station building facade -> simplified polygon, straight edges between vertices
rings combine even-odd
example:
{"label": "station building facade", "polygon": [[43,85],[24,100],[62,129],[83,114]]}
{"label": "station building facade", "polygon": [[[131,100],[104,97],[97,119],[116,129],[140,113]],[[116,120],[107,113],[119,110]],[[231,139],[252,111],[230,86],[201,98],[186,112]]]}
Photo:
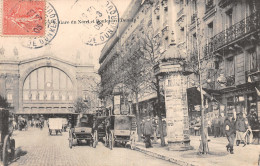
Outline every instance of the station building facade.
{"label": "station building facade", "polygon": [[82,97],[84,99],[88,99],[90,95],[90,91],[89,87],[94,76],[94,65],[84,65],[63,60],[57,57],[44,55],[39,57],[20,60],[12,60],[5,58],[0,58],[0,95],[6,98],[10,105],[13,112],[17,114],[26,115],[53,115],[62,114],[64,115],[73,113],[74,102],[78,97]]}

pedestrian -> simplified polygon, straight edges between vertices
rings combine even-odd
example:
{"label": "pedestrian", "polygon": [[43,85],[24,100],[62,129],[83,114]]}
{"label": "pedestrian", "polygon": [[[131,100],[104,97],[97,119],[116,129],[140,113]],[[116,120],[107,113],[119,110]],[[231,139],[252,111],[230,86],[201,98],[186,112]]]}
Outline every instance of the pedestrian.
{"label": "pedestrian", "polygon": [[151,136],[153,133],[153,128],[152,119],[151,121],[150,116],[147,116],[147,117],[144,123],[143,127],[143,131],[145,139],[145,147],[147,148],[152,147],[151,142]]}
{"label": "pedestrian", "polygon": [[247,132],[248,127],[248,123],[247,119],[243,117],[243,113],[241,113],[243,112],[239,113],[239,115],[236,121],[236,126],[235,124],[236,132],[236,143],[238,147],[240,143],[243,142],[244,144],[244,146],[246,146],[245,135],[246,130]]}
{"label": "pedestrian", "polygon": [[224,123],[225,117],[223,116],[219,116],[220,130],[220,137],[223,137],[224,135],[224,131],[225,133],[224,128]]}
{"label": "pedestrian", "polygon": [[214,133],[214,138],[219,137],[220,125],[219,121],[219,117],[217,116],[216,115],[214,119],[213,119]]}
{"label": "pedestrian", "polygon": [[229,154],[234,154],[234,149],[233,149],[235,137],[235,132],[236,134],[235,127],[235,122],[231,115],[229,115],[225,118],[224,123],[223,127],[224,125],[225,134],[227,138],[229,143],[228,144],[227,146],[226,144],[227,151],[231,153]]}

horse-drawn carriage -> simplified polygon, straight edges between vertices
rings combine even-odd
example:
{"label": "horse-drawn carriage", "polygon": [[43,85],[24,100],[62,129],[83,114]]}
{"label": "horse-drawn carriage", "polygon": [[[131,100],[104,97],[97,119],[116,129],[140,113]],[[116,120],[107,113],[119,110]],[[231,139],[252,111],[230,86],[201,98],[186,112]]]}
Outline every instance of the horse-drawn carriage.
{"label": "horse-drawn carriage", "polygon": [[106,128],[105,145],[109,147],[112,150],[114,146],[118,143],[120,143],[124,145],[125,146],[128,144],[126,143],[130,143],[131,149],[135,148],[135,139],[136,123],[135,116],[131,115],[113,115],[106,118]]}
{"label": "horse-drawn carriage", "polygon": [[12,136],[13,126],[12,128],[12,123],[9,119],[9,117],[10,115],[8,110],[1,108],[0,109],[0,142],[0,157],[2,162],[4,166],[7,166],[9,161],[14,158],[15,154],[15,140],[10,136]]}
{"label": "horse-drawn carriage", "polygon": [[[81,141],[85,140],[87,144],[91,145],[94,149],[96,146],[98,141],[97,130],[95,127],[97,125],[93,124],[95,123],[94,115],[92,114],[83,114],[82,117],[79,118],[78,122],[74,127],[73,125],[69,131],[69,146],[71,149],[74,144],[74,140],[76,140],[78,145],[79,143],[80,145]],[[81,116],[80,114],[79,116]]]}

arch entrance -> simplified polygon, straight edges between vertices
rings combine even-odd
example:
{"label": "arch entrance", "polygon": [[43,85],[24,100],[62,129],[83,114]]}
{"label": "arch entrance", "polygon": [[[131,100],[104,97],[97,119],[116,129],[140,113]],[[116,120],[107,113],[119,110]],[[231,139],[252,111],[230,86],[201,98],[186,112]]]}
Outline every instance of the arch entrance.
{"label": "arch entrance", "polygon": [[58,68],[51,66],[45,66],[36,69],[29,73],[25,79],[22,87],[22,91],[23,113],[26,114],[46,114],[44,115],[51,114],[66,114],[71,113],[71,109],[73,108],[73,101],[75,97],[75,92],[73,83],[71,78],[62,70]]}

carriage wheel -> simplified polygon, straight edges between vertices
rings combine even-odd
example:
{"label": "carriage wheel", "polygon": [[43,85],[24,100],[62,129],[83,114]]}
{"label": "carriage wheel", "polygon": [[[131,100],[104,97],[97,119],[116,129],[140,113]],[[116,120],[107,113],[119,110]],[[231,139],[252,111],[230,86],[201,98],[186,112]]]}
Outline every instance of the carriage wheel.
{"label": "carriage wheel", "polygon": [[2,155],[3,162],[3,166],[8,166],[8,162],[9,158],[8,153],[8,147],[9,139],[9,135],[6,135],[4,141],[4,143],[2,153],[3,157]]}
{"label": "carriage wheel", "polygon": [[112,150],[114,146],[114,136],[112,131],[109,135],[109,148]]}
{"label": "carriage wheel", "polygon": [[72,134],[70,130],[69,133],[69,145],[70,149],[72,149],[73,141]]}

